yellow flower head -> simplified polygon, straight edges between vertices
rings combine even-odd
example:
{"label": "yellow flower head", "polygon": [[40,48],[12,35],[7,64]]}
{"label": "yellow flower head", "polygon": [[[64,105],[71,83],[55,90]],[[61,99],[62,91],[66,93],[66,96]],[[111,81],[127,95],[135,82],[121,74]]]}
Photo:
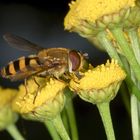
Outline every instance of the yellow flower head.
{"label": "yellow flower head", "polygon": [[13,99],[16,95],[18,91],[17,90],[8,88],[4,89],[5,88],[0,87],[0,108],[1,108],[7,104],[10,104]]}
{"label": "yellow flower head", "polygon": [[[125,79],[126,75],[125,73],[118,64],[117,61],[113,60],[111,62],[107,61],[108,62],[104,65],[97,66],[97,67],[90,70],[86,72],[85,73],[83,77],[79,80],[74,78],[75,79],[71,81],[70,84],[71,89],[77,92],[82,98],[86,96],[90,97],[94,103],[101,102],[105,100],[111,100],[116,94],[116,93],[118,90],[121,82]],[[113,91],[114,93],[111,92]],[[106,93],[107,92],[109,93]]]}
{"label": "yellow flower head", "polygon": [[98,19],[105,15],[108,15],[116,13],[122,9],[135,6],[135,0],[75,0],[77,1],[72,1],[70,5],[70,10],[66,16],[65,19],[64,23],[65,29],[71,30],[71,29],[80,25],[82,20],[85,21],[85,20],[91,22],[91,23],[95,23],[97,19]]}
{"label": "yellow flower head", "polygon": [[[30,117],[32,115],[34,116],[33,112],[35,113],[38,111],[43,111],[47,113],[47,109],[49,114],[51,112],[51,109],[53,113],[55,112],[54,110],[56,109],[56,112],[61,110],[63,108],[59,107],[64,104],[64,100],[60,100],[61,105],[59,105],[55,106],[57,101],[56,100],[60,97],[58,97],[59,95],[63,96],[65,95],[61,94],[66,85],[64,82],[52,78],[48,80],[48,79],[43,78],[35,77],[35,79],[31,79],[27,81],[27,85],[26,86],[22,85],[19,88],[19,92],[17,96],[13,102],[13,106],[12,104],[14,110],[22,114],[27,114],[27,116],[31,113]],[[42,106],[44,108],[41,110]],[[52,107],[50,110],[50,106]],[[55,105],[54,106],[54,107],[51,106]],[[45,111],[44,109],[45,107]]]}
{"label": "yellow flower head", "polygon": [[0,88],[0,130],[3,130],[4,129],[9,125],[16,122],[16,121],[18,117],[16,113],[14,112],[13,111],[11,107],[12,100],[13,100],[17,93],[17,90],[8,88],[6,89],[5,89],[1,87]]}

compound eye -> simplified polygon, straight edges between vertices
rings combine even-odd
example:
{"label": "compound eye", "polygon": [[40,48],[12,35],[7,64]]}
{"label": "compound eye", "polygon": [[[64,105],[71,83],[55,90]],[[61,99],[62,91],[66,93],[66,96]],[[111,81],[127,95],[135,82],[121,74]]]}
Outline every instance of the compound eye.
{"label": "compound eye", "polygon": [[71,50],[69,53],[69,58],[71,62],[72,66],[72,71],[76,71],[80,66],[81,60],[81,58],[78,52],[74,50]]}

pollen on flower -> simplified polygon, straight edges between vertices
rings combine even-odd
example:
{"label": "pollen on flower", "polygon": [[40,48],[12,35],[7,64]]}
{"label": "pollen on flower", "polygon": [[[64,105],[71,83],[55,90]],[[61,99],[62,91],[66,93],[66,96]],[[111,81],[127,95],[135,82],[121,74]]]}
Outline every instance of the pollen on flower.
{"label": "pollen on flower", "polygon": [[90,22],[95,23],[96,20],[101,17],[105,15],[112,14],[112,13],[116,13],[120,10],[124,8],[133,7],[135,4],[135,0],[77,0],[74,2],[73,0],[70,5],[69,3],[70,9],[68,13],[65,18],[64,23],[65,29],[66,29],[70,30],[71,28],[76,27],[80,25],[81,20],[86,20]]}
{"label": "pollen on flower", "polygon": [[103,65],[103,64],[94,68],[93,69],[86,72],[85,73],[84,77],[83,78],[79,80],[79,83],[71,82],[72,86],[77,89],[87,90],[94,89],[96,90],[104,88],[113,83],[116,82],[122,81],[126,76],[125,72],[124,72],[118,64],[116,60],[111,60],[111,62],[109,62],[109,59],[105,65]]}
{"label": "pollen on flower", "polygon": [[[55,98],[55,97],[58,93],[60,91],[64,89],[66,85],[64,82],[51,78],[49,81],[44,78],[36,78],[37,83],[38,81],[39,86],[36,86],[36,85],[35,81],[31,79],[29,82],[29,86],[28,84],[26,88],[24,87],[26,86],[22,85],[19,87],[19,92],[16,98],[13,103],[13,109],[18,112],[23,113],[27,113],[31,111],[37,107],[43,104],[49,100]],[[30,89],[31,86],[31,91]],[[27,92],[26,90],[27,87]]]}

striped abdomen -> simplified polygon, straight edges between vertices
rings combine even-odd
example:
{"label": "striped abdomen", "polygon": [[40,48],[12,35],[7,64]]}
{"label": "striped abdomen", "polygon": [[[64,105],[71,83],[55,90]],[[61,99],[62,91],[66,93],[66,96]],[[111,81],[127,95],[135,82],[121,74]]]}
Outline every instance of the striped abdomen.
{"label": "striped abdomen", "polygon": [[40,65],[39,58],[33,55],[32,55],[28,57],[21,57],[18,59],[14,61],[11,61],[6,67],[2,68],[1,73],[2,77],[7,78],[9,78],[13,80],[22,79],[27,77],[39,71],[40,71],[41,68],[40,67],[41,63]]}

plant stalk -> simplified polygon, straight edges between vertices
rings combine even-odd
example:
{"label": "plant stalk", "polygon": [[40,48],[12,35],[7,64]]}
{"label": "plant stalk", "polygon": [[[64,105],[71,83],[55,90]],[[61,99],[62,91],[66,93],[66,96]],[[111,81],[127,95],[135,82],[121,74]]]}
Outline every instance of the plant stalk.
{"label": "plant stalk", "polygon": [[70,138],[63,124],[60,114],[56,116],[52,121],[53,124],[56,130],[60,136],[62,140],[70,140]]}
{"label": "plant stalk", "polygon": [[45,121],[44,123],[50,134],[53,140],[61,140],[60,137],[57,132],[53,125],[54,124],[50,121]]}
{"label": "plant stalk", "polygon": [[23,136],[22,136],[17,128],[14,124],[10,124],[12,125],[9,125],[6,129],[13,138],[15,140],[25,140]]}
{"label": "plant stalk", "polygon": [[103,103],[97,104],[98,109],[103,123],[107,137],[107,140],[115,140],[115,136],[113,127],[112,122],[110,111],[109,104],[109,102],[107,102]]}
{"label": "plant stalk", "polygon": [[139,117],[138,110],[138,106],[137,97],[136,99],[135,95],[132,94],[131,97],[131,118],[132,128],[133,140],[140,140],[140,135],[139,131],[140,132],[139,122],[139,118],[138,115]]}

